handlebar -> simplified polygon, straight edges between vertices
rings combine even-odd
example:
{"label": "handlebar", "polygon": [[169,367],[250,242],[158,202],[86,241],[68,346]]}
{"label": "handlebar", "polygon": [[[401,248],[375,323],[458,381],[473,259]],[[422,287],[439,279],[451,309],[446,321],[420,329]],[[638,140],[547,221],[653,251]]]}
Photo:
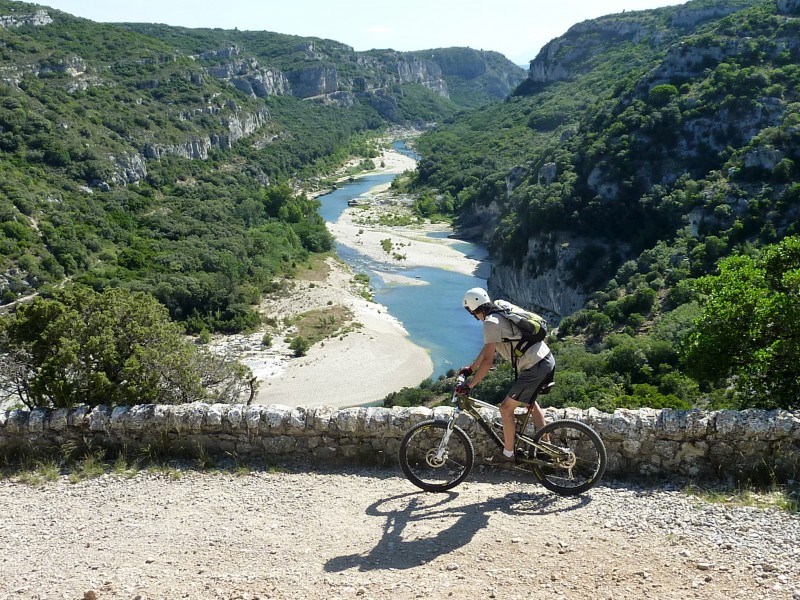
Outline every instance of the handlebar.
{"label": "handlebar", "polygon": [[456,379],[456,384],[454,388],[451,402],[458,405],[459,403],[460,396],[457,392],[458,387],[466,381],[466,376],[462,374],[459,374]]}

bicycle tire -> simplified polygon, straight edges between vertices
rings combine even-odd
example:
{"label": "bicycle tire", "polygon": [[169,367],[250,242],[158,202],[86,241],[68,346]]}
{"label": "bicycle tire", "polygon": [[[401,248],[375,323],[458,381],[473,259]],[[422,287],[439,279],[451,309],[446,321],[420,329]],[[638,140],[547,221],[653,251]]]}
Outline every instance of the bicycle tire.
{"label": "bicycle tire", "polygon": [[408,430],[401,442],[399,453],[399,463],[405,475],[414,485],[428,492],[444,492],[460,484],[471,472],[474,462],[474,449],[471,441],[465,432],[457,426],[453,428],[443,460],[437,461],[434,455],[448,427],[448,421],[440,420],[429,420],[418,423]]}
{"label": "bicycle tire", "polygon": [[542,436],[549,436],[549,443],[563,450],[569,449],[568,456],[562,460],[553,460],[545,451],[532,448],[533,458],[539,460],[551,460],[552,464],[545,466],[536,462],[531,465],[535,476],[545,488],[557,494],[566,496],[582,494],[596,485],[601,479],[605,472],[607,464],[607,455],[605,447],[599,435],[590,427],[582,422],[564,419],[550,423],[538,431],[533,438],[534,442],[541,443]]}

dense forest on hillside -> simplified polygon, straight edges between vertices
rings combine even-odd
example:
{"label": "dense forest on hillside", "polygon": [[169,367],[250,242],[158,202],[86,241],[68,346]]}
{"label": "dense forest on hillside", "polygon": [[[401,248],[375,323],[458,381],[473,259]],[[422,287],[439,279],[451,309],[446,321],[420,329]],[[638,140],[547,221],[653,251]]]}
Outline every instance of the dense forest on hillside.
{"label": "dense forest on hillside", "polygon": [[[192,29],[143,24],[100,24],[39,5],[0,0],[0,304],[20,308],[0,329],[2,368],[15,373],[23,395],[51,405],[90,400],[111,387],[146,385],[158,396],[170,385],[149,380],[142,366],[154,361],[135,352],[105,353],[97,373],[84,363],[100,359],[78,351],[89,340],[128,336],[124,324],[90,319],[77,304],[89,298],[98,311],[123,311],[123,305],[155,298],[185,333],[246,332],[258,325],[257,303],[316,254],[332,251],[332,240],[309,192],[330,189],[332,172],[354,158],[360,164],[350,172],[374,168],[378,140],[390,126],[418,126],[448,118],[471,106],[502,100],[525,76],[524,71],[500,55],[465,49],[433,49],[424,57],[384,49],[362,54],[339,42],[271,33]],[[156,338],[173,335],[154,306],[142,311],[129,306],[131,318]],[[173,354],[186,357],[183,368],[200,360],[207,370],[230,374],[230,365],[214,365],[182,347]],[[48,377],[69,380],[58,395],[42,381]],[[188,376],[181,387],[197,391],[200,379]],[[69,325],[68,315],[79,315],[86,328]],[[35,314],[43,329],[36,330],[27,314]],[[18,302],[39,296],[29,309]],[[74,341],[59,350],[59,337]],[[448,92],[448,82],[458,89],[453,99]],[[215,385],[225,387],[223,373]]]}
{"label": "dense forest on hillside", "polygon": [[[549,286],[547,276],[556,273],[565,288],[586,298],[583,310],[563,315],[553,306],[531,305],[556,317],[559,327],[551,342],[556,351],[560,384],[548,399],[549,403],[612,408],[619,406],[798,406],[798,243],[800,208],[800,5],[791,1],[738,2],[697,0],[678,7],[614,15],[580,24],[546,46],[532,63],[529,78],[506,100],[444,124],[417,140],[423,156],[415,183],[420,190],[437,190],[442,208],[452,204],[462,232],[489,241],[497,269],[507,267],[521,287]],[[489,281],[490,292],[505,294],[496,272]],[[751,295],[740,294],[743,279]]]}
{"label": "dense forest on hillside", "polygon": [[[800,236],[800,2],[796,0],[692,0],[680,6],[614,15],[580,23],[546,45],[526,73],[497,53],[461,48],[356,52],[341,42],[271,33],[189,29],[148,24],[98,24],[41,6],[0,0],[0,303],[15,306],[22,298],[40,297],[17,317],[48,327],[40,333],[85,340],[54,354],[7,323],[0,327],[0,341],[29,357],[39,352],[51,371],[69,377],[82,345],[130,333],[110,316],[127,305],[134,320],[168,346],[177,343],[166,318],[188,333],[247,331],[257,324],[256,302],[316,254],[332,250],[332,240],[308,192],[327,188],[332,171],[354,157],[369,170],[379,136],[390,126],[436,126],[416,141],[423,159],[409,189],[420,196],[419,211],[450,214],[462,235],[488,242],[494,264],[489,291],[548,314],[557,327],[549,340],[557,355],[559,383],[547,402],[610,409],[620,406],[790,407],[799,405]],[[85,373],[84,385],[104,390],[147,375],[139,368],[153,357],[125,354],[126,367]],[[245,390],[243,375],[230,365],[216,363],[216,388]],[[387,398],[387,404],[432,401],[441,382]],[[488,399],[502,393],[512,374],[503,366],[477,390]],[[184,366],[207,360],[175,344]],[[81,312],[81,304],[95,305],[104,317],[92,322]],[[206,385],[195,377],[185,384],[195,390]]]}
{"label": "dense forest on hillside", "polygon": [[[261,32],[195,30],[155,25],[102,25],[39,6],[0,1],[0,15],[4,20],[0,50],[0,268],[0,292],[5,303],[68,278],[99,290],[113,285],[151,292],[168,307],[173,318],[188,322],[189,330],[238,331],[252,326],[256,316],[250,308],[278,274],[288,273],[311,253],[331,250],[331,240],[316,210],[318,204],[294,190],[327,184],[321,178],[353,156],[367,159],[378,154],[371,141],[387,125],[441,120],[461,108],[446,96],[446,79],[436,64],[396,52],[361,54],[338,42]],[[498,73],[505,68],[510,90],[524,74],[507,60],[491,56]],[[454,49],[453,64],[476,62],[475,55]],[[391,76],[405,65],[415,67],[419,74]],[[460,70],[451,66],[451,80]],[[435,51],[448,57],[449,48]]]}

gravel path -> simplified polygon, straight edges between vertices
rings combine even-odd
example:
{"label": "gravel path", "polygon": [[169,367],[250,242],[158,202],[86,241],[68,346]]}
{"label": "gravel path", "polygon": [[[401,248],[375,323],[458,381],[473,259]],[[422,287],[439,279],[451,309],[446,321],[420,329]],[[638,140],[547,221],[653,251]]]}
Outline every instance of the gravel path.
{"label": "gravel path", "polygon": [[434,495],[419,492],[394,469],[328,469],[318,471],[260,472],[238,475],[228,472],[182,473],[180,477],[142,472],[129,479],[114,474],[73,484],[64,479],[38,487],[0,480],[0,598],[247,599],[265,598],[334,599],[546,598],[550,600],[582,598],[719,598],[800,599],[800,516],[783,512],[703,503],[667,485],[658,488],[608,482],[580,498],[562,498],[506,472],[478,471],[451,493]]}

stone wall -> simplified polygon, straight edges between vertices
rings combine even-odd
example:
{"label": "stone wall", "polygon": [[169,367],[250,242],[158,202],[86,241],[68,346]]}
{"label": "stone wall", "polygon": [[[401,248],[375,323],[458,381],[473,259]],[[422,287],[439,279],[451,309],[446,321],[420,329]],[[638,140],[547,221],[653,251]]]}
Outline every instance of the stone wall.
{"label": "stone wall", "polygon": [[[417,422],[433,417],[446,418],[452,409],[362,407],[343,409],[328,407],[291,408],[279,405],[259,405],[251,406],[196,403],[176,406],[148,405],[110,408],[106,407],[0,412],[0,455],[55,450],[69,444],[131,453],[158,452],[168,455],[201,454],[276,461],[287,458],[308,459],[324,462],[363,462],[394,463],[404,431]],[[608,474],[615,476],[648,475],[654,476],[677,475],[693,477],[734,478],[773,476],[796,479],[800,471],[800,413],[754,410],[738,411],[618,410],[611,415],[594,410],[548,409],[548,419],[569,418],[583,421],[595,428],[605,441],[608,453]],[[496,449],[471,418],[463,414],[459,422],[475,443],[477,463],[494,454]]]}

